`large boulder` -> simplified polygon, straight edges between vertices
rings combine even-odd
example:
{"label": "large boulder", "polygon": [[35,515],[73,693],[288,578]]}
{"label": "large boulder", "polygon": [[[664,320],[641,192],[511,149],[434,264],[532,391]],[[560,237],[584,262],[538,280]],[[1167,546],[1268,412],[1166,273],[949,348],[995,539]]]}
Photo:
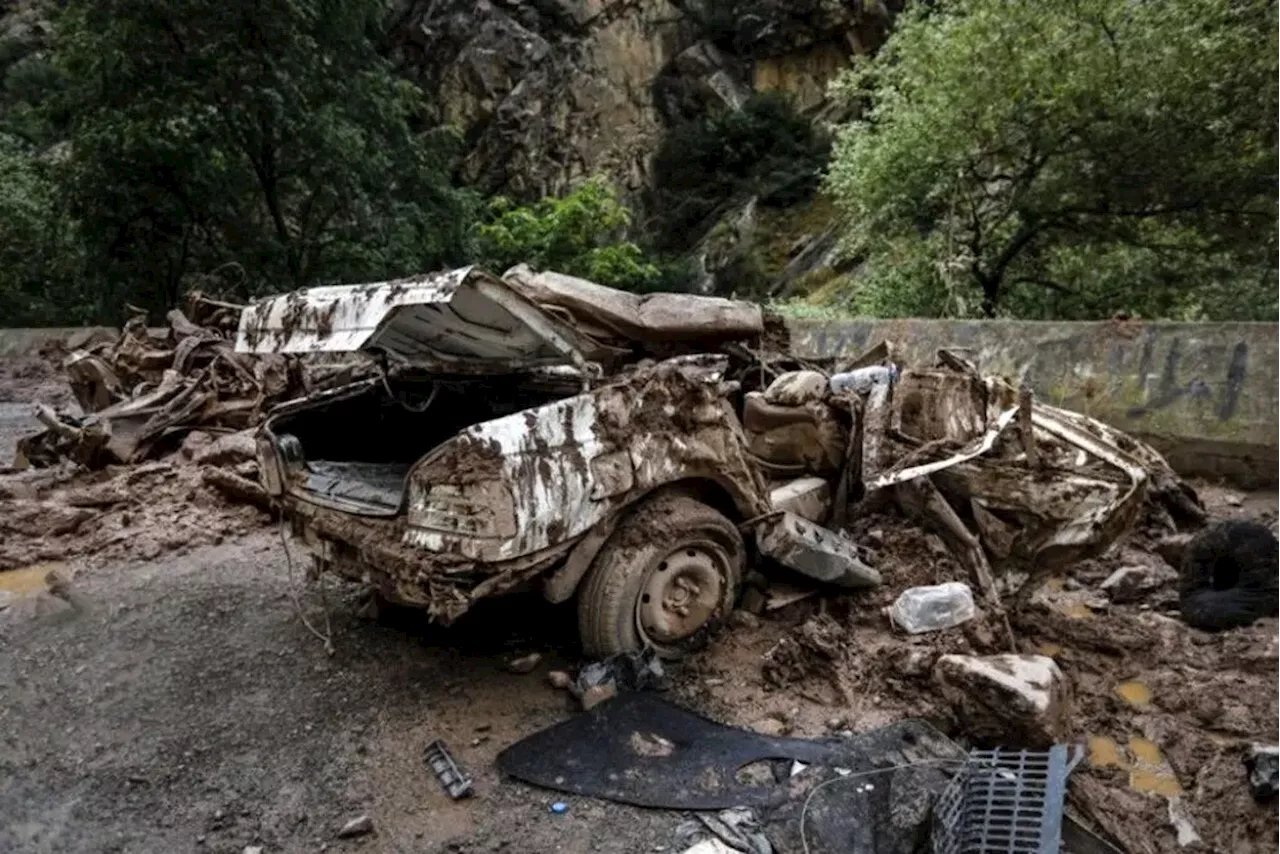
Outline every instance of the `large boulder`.
{"label": "large boulder", "polygon": [[1003,654],[990,656],[942,655],[935,664],[934,673],[943,695],[952,705],[967,735],[978,743],[995,746],[1042,748],[1067,739],[1070,733],[1071,691],[1066,679],[1052,658],[1038,655]]}

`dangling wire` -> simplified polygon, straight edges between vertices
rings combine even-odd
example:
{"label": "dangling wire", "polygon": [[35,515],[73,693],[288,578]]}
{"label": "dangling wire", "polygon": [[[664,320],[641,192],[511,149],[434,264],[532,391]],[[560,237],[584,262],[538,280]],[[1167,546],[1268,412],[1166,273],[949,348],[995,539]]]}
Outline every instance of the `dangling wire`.
{"label": "dangling wire", "polygon": [[320,584],[320,597],[325,629],[323,633],[316,629],[310,622],[305,614],[297,587],[291,555],[285,532],[285,524],[282,520],[278,530],[286,559],[290,595],[297,614],[304,626],[317,638],[323,643],[326,654],[331,656],[335,654],[327,600],[324,589],[323,580]]}

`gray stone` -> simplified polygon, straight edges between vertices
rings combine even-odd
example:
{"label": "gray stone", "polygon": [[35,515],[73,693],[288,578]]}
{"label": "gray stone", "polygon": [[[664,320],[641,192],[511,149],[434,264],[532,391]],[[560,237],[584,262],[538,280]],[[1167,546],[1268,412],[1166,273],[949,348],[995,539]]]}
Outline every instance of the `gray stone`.
{"label": "gray stone", "polygon": [[1005,654],[988,656],[942,655],[933,669],[943,695],[952,705],[970,738],[979,743],[1015,747],[1043,747],[1065,740],[1070,734],[1071,693],[1068,683],[1053,659],[1046,656]]}
{"label": "gray stone", "polygon": [[372,832],[374,828],[372,819],[367,815],[361,815],[350,820],[344,824],[337,834],[338,838],[351,838],[366,835]]}

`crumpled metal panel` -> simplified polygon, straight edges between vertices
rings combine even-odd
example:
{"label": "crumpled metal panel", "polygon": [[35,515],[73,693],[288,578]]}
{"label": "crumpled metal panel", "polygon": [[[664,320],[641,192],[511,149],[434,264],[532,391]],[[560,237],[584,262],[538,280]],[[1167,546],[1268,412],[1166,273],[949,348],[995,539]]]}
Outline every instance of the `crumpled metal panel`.
{"label": "crumpled metal panel", "polygon": [[[402,542],[433,552],[448,553],[483,562],[497,562],[535,553],[577,537],[646,491],[684,479],[707,479],[720,484],[747,517],[766,511],[769,502],[762,478],[748,460],[744,436],[720,389],[724,362],[671,359],[589,392],[467,428],[417,466],[409,477],[408,524]],[[515,534],[509,537],[466,528],[468,521],[450,522],[448,507],[460,506],[484,524],[502,510],[492,505],[498,485],[510,495]]]}
{"label": "crumpled metal panel", "polygon": [[373,284],[311,288],[259,301],[242,311],[236,350],[251,353],[292,353],[382,351],[406,363],[434,369],[498,371],[573,360],[563,343],[574,334],[500,279],[478,268],[472,267]]}

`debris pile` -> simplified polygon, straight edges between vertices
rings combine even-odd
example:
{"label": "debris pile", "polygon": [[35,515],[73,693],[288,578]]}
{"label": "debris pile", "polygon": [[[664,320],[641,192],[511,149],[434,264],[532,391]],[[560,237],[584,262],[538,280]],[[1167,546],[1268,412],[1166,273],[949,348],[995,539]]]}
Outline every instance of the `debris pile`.
{"label": "debris pile", "polygon": [[194,292],[188,296],[186,310],[173,309],[166,315],[167,327],[161,330],[148,329],[145,314],[137,314],[125,324],[119,339],[72,350],[62,364],[81,414],[38,404],[35,416],[47,429],[18,442],[15,468],[48,467],[66,458],[90,468],[141,462],[164,454],[193,429],[217,434],[244,430],[258,424],[272,404],[351,380],[361,367],[356,362],[338,365],[306,365],[298,358],[279,355],[249,355],[235,352],[234,339],[243,307]]}

